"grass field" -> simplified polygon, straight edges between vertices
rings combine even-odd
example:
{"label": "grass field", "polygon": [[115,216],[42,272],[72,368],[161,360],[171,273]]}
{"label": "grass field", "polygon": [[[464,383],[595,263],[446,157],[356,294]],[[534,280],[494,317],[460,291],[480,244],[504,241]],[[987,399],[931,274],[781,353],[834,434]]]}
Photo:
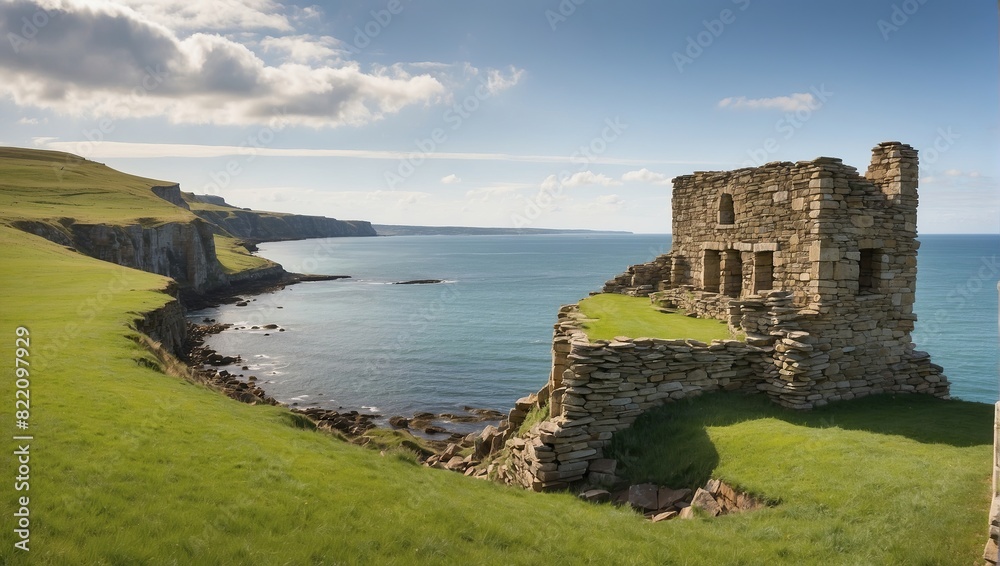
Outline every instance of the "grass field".
{"label": "grass field", "polygon": [[157,224],[173,221],[189,221],[195,218],[193,214],[158,197],[149,190],[151,186],[174,183],[129,175],[67,153],[0,147],[0,221],[7,222],[20,219],[53,221],[68,217],[84,224]]}
{"label": "grass field", "polygon": [[689,338],[707,343],[714,339],[734,339],[725,323],[720,321],[687,317],[681,312],[666,314],[653,308],[648,298],[640,297],[632,297],[616,294],[600,294],[588,297],[579,303],[580,311],[590,320],[582,326],[591,340],[611,340],[618,336],[675,339]]}
{"label": "grass field", "polygon": [[[630,511],[586,504],[567,494],[539,495],[417,466],[407,456],[384,456],[299,427],[282,407],[251,407],[135,363],[147,354],[127,336],[133,314],[163,304],[165,279],[83,257],[39,238],[0,227],[0,292],[5,299],[0,315],[0,358],[13,368],[15,328],[23,325],[31,331],[31,556],[12,550],[11,516],[4,516],[0,564],[534,564],[544,561],[589,564],[973,564],[985,534],[992,414],[989,405],[912,399],[912,411],[877,403],[836,405],[808,417],[738,400],[673,405],[689,423],[653,431],[649,444],[668,443],[676,430],[691,432],[701,454],[718,454],[700,469],[782,502],[771,510],[719,519],[650,524]],[[884,427],[870,429],[856,423],[864,413],[884,419]],[[0,395],[12,401],[14,384],[9,378],[0,387]],[[5,478],[16,476],[10,455],[0,465]],[[670,458],[656,457],[647,469],[662,467]],[[674,475],[674,463],[655,473]]]}

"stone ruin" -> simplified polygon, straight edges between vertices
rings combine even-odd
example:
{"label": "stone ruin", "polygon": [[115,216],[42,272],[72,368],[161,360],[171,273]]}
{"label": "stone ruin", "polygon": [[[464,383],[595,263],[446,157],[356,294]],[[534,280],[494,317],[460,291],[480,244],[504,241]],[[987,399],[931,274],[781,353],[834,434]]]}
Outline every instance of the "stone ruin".
{"label": "stone ruin", "polygon": [[[874,148],[871,163],[863,176],[837,158],[821,157],[810,161],[769,163],[761,167],[719,172],[698,172],[673,179],[672,251],[609,280],[602,291],[648,297],[660,307],[682,309],[690,315],[725,320],[733,332],[745,335],[745,340],[698,341],[619,337],[612,341],[590,341],[581,328],[581,316],[575,304],[561,308],[555,329],[552,370],[547,384],[539,392],[521,400],[493,437],[482,439],[483,453],[506,446],[511,457],[495,471],[508,482],[535,489],[561,489],[586,480],[593,486],[615,480],[602,456],[614,433],[628,427],[644,411],[670,401],[718,390],[762,392],[782,406],[800,410],[877,393],[924,393],[947,399],[950,386],[941,369],[912,343],[918,241],[916,231],[918,167],[917,150],[898,142],[884,142]],[[548,405],[550,417],[518,437],[515,433],[531,408]]]}
{"label": "stone ruin", "polygon": [[918,165],[917,150],[898,142],[883,142],[873,149],[872,160],[864,177],[839,159],[822,157],[811,161],[770,163],[761,167],[727,172],[701,172],[674,178],[672,251],[611,281],[603,291],[651,295],[655,303],[684,309],[690,313],[727,321],[733,331],[746,332],[747,344],[772,346],[779,377],[762,388],[781,405],[799,409],[876,392],[919,392],[948,397],[949,383],[926,353],[916,351],[910,337],[917,317],[913,312],[919,243],[916,239]]}

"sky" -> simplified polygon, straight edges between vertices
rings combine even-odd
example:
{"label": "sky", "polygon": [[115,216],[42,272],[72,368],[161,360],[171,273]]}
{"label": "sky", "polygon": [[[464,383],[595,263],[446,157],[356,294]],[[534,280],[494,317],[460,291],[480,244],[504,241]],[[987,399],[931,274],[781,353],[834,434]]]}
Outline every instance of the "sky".
{"label": "sky", "polygon": [[281,2],[274,0],[0,0],[0,144],[71,152],[130,173],[181,183],[182,190],[221,196],[236,206],[394,224],[598,229],[669,233],[671,178],[696,171],[719,170],[837,156],[864,173],[874,145],[893,139],[920,150],[919,227],[921,233],[1000,233],[997,3],[978,0],[846,0],[835,2],[745,0],[600,2],[595,0]]}

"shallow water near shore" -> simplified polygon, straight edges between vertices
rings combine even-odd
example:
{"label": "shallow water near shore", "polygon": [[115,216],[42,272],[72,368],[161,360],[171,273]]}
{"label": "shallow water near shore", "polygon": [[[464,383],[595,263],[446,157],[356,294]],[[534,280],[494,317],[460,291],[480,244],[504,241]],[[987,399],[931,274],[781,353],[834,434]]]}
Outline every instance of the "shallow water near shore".
{"label": "shallow water near shore", "polygon": [[[249,370],[228,370],[257,377],[264,390],[282,402],[299,406],[366,410],[388,416],[420,412],[455,413],[467,406],[508,410],[517,398],[542,388],[548,377],[552,326],[560,305],[576,302],[631,264],[643,262],[669,250],[670,235],[586,235],[574,234],[533,236],[413,236],[311,240],[260,244],[260,255],[281,263],[288,271],[353,276],[344,280],[303,283],[254,297],[246,308],[228,305],[190,313],[191,321],[209,318],[238,327],[210,337],[206,344],[224,354],[240,354]],[[952,381],[952,395],[970,401],[995,402],[998,388],[997,280],[1000,275],[1000,236],[927,236],[920,237],[916,312],[919,318],[913,335],[918,349],[927,350]],[[444,280],[438,284],[396,285],[391,283],[427,279]],[[274,323],[283,330],[248,329]]]}

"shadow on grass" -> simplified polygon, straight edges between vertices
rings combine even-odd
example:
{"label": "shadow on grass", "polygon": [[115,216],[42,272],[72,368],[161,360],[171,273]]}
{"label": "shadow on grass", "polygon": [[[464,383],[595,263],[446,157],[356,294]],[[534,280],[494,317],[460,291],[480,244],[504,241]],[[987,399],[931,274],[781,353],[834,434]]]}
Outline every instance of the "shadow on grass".
{"label": "shadow on grass", "polygon": [[762,419],[774,419],[798,426],[863,431],[875,434],[899,436],[921,443],[966,447],[992,444],[994,407],[989,404],[937,399],[926,395],[880,395],[836,403],[815,410],[803,412],[781,408],[762,395],[716,393],[663,406],[641,415],[629,429],[616,434],[606,454],[619,461],[632,482],[654,481],[675,487],[703,486],[719,463],[719,455],[708,433],[709,427],[720,427]]}

